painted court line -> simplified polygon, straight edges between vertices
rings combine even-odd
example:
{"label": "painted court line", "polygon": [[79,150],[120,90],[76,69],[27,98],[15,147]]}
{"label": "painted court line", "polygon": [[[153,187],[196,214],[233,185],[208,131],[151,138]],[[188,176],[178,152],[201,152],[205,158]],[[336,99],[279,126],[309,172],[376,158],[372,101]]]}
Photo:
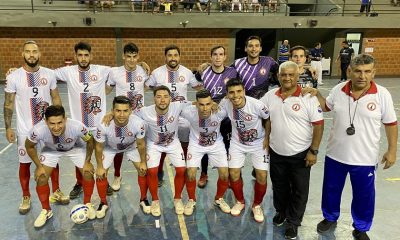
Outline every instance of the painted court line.
{"label": "painted court line", "polygon": [[[183,214],[181,215],[177,215],[182,237],[183,240],[188,240],[189,238],[189,237]],[[167,168],[169,178],[172,194],[173,197],[175,193],[174,188],[175,190],[174,181],[174,177],[172,169],[169,158],[167,157],[165,160]]]}
{"label": "painted court line", "polygon": [[0,154],[2,154],[9,148],[13,145],[13,143],[9,143],[7,146],[0,151]]}

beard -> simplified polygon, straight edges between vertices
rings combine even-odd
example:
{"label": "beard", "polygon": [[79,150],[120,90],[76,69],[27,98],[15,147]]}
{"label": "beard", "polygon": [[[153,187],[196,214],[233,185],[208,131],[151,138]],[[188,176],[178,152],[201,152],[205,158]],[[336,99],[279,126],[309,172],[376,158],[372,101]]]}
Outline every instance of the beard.
{"label": "beard", "polygon": [[24,56],[24,60],[27,65],[32,68],[33,68],[37,66],[39,62],[39,58],[34,62],[33,63],[29,62]]}
{"label": "beard", "polygon": [[79,67],[84,70],[88,69],[90,66],[90,62],[88,62],[87,61],[86,66],[81,64],[80,62],[77,62]]}

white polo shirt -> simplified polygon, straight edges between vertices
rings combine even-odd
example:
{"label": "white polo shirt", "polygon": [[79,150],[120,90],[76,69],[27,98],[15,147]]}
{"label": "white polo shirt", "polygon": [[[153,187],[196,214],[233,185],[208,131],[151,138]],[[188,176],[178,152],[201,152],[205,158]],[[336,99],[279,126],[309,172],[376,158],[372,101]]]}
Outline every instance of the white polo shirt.
{"label": "white polo shirt", "polygon": [[[332,89],[326,100],[326,107],[333,112],[333,124],[330,136],[328,141],[327,156],[339,162],[351,165],[366,166],[375,166],[378,162],[380,133],[381,123],[388,125],[397,125],[397,120],[391,96],[387,89],[379,85],[372,81],[371,86],[363,96],[359,98],[358,103],[354,99],[350,90],[351,81],[339,84]],[[350,114],[352,119],[356,106],[357,108],[353,124],[355,128],[355,135],[347,135],[346,130],[350,125],[349,108],[350,104]]]}
{"label": "white polo shirt", "polygon": [[317,98],[318,97],[302,96],[301,93],[301,87],[297,85],[297,91],[285,99],[281,96],[281,88],[270,90],[272,91],[267,92],[261,100],[265,105],[269,111],[271,124],[270,142],[270,146],[277,154],[285,156],[292,156],[306,150],[311,146],[313,133],[313,125],[321,125],[324,123],[322,110]]}

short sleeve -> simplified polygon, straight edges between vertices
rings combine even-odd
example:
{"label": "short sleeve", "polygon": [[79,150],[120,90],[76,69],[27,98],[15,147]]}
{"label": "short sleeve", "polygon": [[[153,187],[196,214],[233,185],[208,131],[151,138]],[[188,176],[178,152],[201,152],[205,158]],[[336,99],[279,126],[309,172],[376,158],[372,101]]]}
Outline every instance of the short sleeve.
{"label": "short sleeve", "polygon": [[146,127],[146,123],[140,119],[139,120],[137,125],[136,125],[138,128],[138,130],[135,136],[138,139],[143,139],[145,137]]}
{"label": "short sleeve", "polygon": [[258,104],[255,106],[257,106],[258,114],[261,118],[266,119],[270,118],[269,117],[269,111],[267,107],[266,107],[264,103],[258,100]]}
{"label": "short sleeve", "polygon": [[49,77],[50,85],[49,83],[50,90],[55,90],[57,87],[57,81],[56,76],[54,70],[51,70],[50,75],[49,73]]}
{"label": "short sleeve", "polygon": [[58,68],[54,70],[55,76],[57,81],[58,80],[63,81],[67,81],[68,78],[67,73],[67,67],[60,67],[62,68]]}
{"label": "short sleeve", "polygon": [[96,142],[103,143],[105,142],[105,135],[106,133],[104,128],[101,124],[96,127],[96,130],[94,138]]}
{"label": "short sleeve", "polygon": [[16,93],[17,91],[15,81],[13,81],[13,79],[9,76],[11,75],[7,76],[6,80],[6,84],[4,90],[5,92],[10,93]]}
{"label": "short sleeve", "polygon": [[154,87],[158,84],[157,83],[155,75],[155,72],[153,71],[148,79],[145,84],[147,85],[145,86]]}
{"label": "short sleeve", "polygon": [[34,143],[38,143],[38,142],[40,139],[40,131],[39,133],[38,129],[37,125],[31,129],[29,133],[28,140]]}
{"label": "short sleeve", "polygon": [[397,119],[392,98],[389,92],[385,89],[380,89],[377,91],[381,91],[380,95],[381,101],[381,105],[382,123],[386,125],[392,125],[397,124]]}
{"label": "short sleeve", "polygon": [[112,87],[116,85],[116,81],[115,77],[114,70],[116,71],[116,68],[112,68],[109,75],[108,79],[106,83],[108,86],[112,86]]}
{"label": "short sleeve", "polygon": [[[317,97],[314,96],[309,99],[309,107],[308,105],[309,113],[309,121],[314,125],[319,125],[323,123],[323,112]],[[310,96],[304,96],[307,98]]]}
{"label": "short sleeve", "polygon": [[192,88],[199,87],[197,86],[202,86],[202,83],[198,81],[193,73],[190,73],[189,76],[190,76],[189,78],[189,82]]}

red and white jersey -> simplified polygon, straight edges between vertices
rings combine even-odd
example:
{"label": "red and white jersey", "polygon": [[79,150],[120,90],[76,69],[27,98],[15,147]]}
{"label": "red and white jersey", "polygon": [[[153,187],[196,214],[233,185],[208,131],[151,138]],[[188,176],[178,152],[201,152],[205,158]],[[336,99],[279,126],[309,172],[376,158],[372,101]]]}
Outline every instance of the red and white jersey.
{"label": "red and white jersey", "polygon": [[274,89],[266,93],[261,100],[265,105],[269,111],[271,124],[270,142],[270,146],[277,154],[285,156],[292,156],[306,150],[311,146],[313,133],[313,125],[320,125],[324,123],[322,109],[318,101],[317,97],[310,97],[310,95],[302,96],[301,91],[301,87],[297,85],[297,89],[295,93],[285,99],[282,98],[281,92],[281,88]]}
{"label": "red and white jersey", "polygon": [[180,64],[178,70],[173,71],[168,69],[166,65],[162,65],[164,66],[159,67],[152,72],[149,79],[145,85],[153,87],[163,85],[167,86],[171,92],[171,97],[172,101],[182,101],[187,100],[187,86],[190,84],[192,88],[202,85],[201,83],[197,81],[193,73],[187,68],[181,65]]}
{"label": "red and white jersey", "polygon": [[130,115],[128,123],[126,126],[120,127],[117,126],[114,121],[111,121],[109,126],[106,126],[103,124],[98,125],[95,136],[94,137],[97,142],[104,143],[109,147],[120,152],[124,152],[136,149],[136,139],[141,139],[145,137],[145,131],[146,125],[144,121],[135,115]]}
{"label": "red and white jersey", "polygon": [[58,136],[54,136],[51,132],[45,121],[42,121],[33,127],[30,133],[28,138],[31,142],[36,143],[41,142],[44,148],[49,149],[56,151],[68,151],[72,149],[77,141],[80,139],[87,141],[91,138],[91,134],[84,124],[78,121],[68,118],[67,117],[65,127],[65,131],[62,135]]}
{"label": "red and white jersey", "polygon": [[221,122],[226,116],[226,111],[222,109],[222,110],[216,113],[211,114],[210,118],[203,119],[199,117],[198,110],[196,106],[191,106],[185,108],[182,112],[181,116],[187,120],[188,120],[190,124],[190,128],[189,143],[199,145],[205,147],[214,145],[217,141],[222,141],[223,139],[220,132],[220,128]]}
{"label": "red and white jersey", "polygon": [[168,109],[167,113],[163,115],[158,114],[155,109],[155,105],[152,105],[138,109],[134,113],[147,123],[147,140],[150,141],[148,144],[152,144],[164,146],[167,146],[175,140],[178,141],[178,127],[179,117],[183,109],[191,104],[187,102],[171,102]]}
{"label": "red and white jersey", "polygon": [[269,117],[269,113],[265,105],[261,101],[251,97],[245,96],[246,101],[245,106],[239,109],[235,109],[229,99],[223,99],[220,104],[220,107],[226,111],[232,123],[232,136],[231,141],[239,145],[253,146],[262,145],[264,138],[265,134],[265,130],[262,124],[262,119],[266,119]]}
{"label": "red and white jersey", "polygon": [[137,65],[135,71],[130,71],[126,70],[124,66],[116,67],[112,68],[107,83],[110,86],[116,87],[116,97],[121,95],[126,96],[131,100],[133,110],[134,109],[139,108],[144,106],[144,85],[147,80],[149,76],[146,72],[141,66]]}
{"label": "red and white jersey", "polygon": [[67,84],[70,110],[72,119],[80,121],[86,125],[90,130],[94,130],[95,128],[101,121],[106,112],[106,103],[105,84],[109,76],[110,70],[112,68],[105,66],[91,64],[89,70],[85,71],[80,71],[77,65],[63,67],[55,70],[57,80],[65,81]]}
{"label": "red and white jersey", "polygon": [[28,72],[22,67],[9,74],[6,79],[6,85],[4,91],[8,93],[15,93],[17,129],[18,135],[22,134],[27,135],[33,126],[38,123],[43,119],[46,108],[52,104],[52,99],[49,91],[56,89],[56,78],[53,70],[41,66],[36,72]]}
{"label": "red and white jersey", "polygon": [[[327,146],[327,155],[331,158],[342,163],[351,165],[368,166],[373,166],[378,163],[379,147],[381,124],[390,125],[397,125],[397,120],[391,95],[388,90],[372,81],[371,86],[367,91],[358,101],[354,99],[350,90],[351,80],[346,83],[342,83],[335,86],[331,91],[326,100],[326,107],[332,111],[333,115],[333,124]],[[353,124],[355,129],[355,135],[347,135],[346,130],[350,125],[350,115],[352,119],[355,115]],[[354,113],[356,106],[357,108],[356,113]],[[350,114],[349,113],[349,105],[350,107]]]}

